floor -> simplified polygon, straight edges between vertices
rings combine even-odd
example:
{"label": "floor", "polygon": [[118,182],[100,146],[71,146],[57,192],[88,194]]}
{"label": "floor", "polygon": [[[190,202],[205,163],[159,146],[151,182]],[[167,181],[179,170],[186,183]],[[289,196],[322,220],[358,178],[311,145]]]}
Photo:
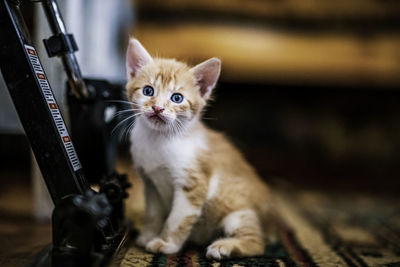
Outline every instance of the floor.
{"label": "floor", "polygon": [[[277,191],[276,205],[278,213],[276,221],[278,239],[266,247],[266,253],[262,257],[249,259],[242,261],[213,262],[206,259],[202,249],[196,250],[190,249],[176,255],[166,256],[149,254],[131,244],[122,266],[192,266],[248,266],[252,264],[267,264],[262,266],[327,266],[326,264],[336,262],[336,266],[400,266],[400,199],[396,197],[372,196],[357,192],[349,193],[325,193],[313,191],[301,190],[295,187],[286,186]],[[38,252],[51,242],[51,225],[49,221],[38,221],[33,218],[29,173],[14,167],[12,171],[2,171],[3,184],[0,188],[0,266],[24,266],[30,262]],[[117,168],[120,173],[128,173],[134,185],[129,191],[130,197],[127,202],[126,214],[139,229],[143,224],[143,186],[135,173],[131,170],[129,160],[118,164]]]}
{"label": "floor", "polygon": [[51,226],[49,220],[41,221],[35,220],[32,215],[32,206],[29,179],[22,177],[30,174],[26,172],[12,172],[2,171],[3,184],[0,188],[0,266],[6,267],[9,266],[24,266],[28,264],[41,249],[51,242]]}
{"label": "floor", "polygon": [[265,247],[264,254],[256,257],[215,261],[206,258],[205,248],[197,248],[189,245],[177,254],[167,255],[149,253],[131,243],[120,266],[151,267],[157,266],[180,267],[186,266],[209,267],[282,266],[337,266],[374,267],[381,266],[400,267],[400,201],[399,197],[380,196],[356,192],[349,193],[325,192],[295,188],[283,190],[273,190],[273,211],[270,215],[270,222],[271,236]]}

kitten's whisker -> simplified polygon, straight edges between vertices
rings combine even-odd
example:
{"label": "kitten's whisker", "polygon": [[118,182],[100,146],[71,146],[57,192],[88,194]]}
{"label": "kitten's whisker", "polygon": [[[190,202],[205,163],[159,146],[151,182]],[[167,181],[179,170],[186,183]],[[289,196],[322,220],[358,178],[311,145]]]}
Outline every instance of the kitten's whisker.
{"label": "kitten's whisker", "polygon": [[176,123],[174,124],[172,124],[172,129],[176,136],[177,135],[182,135],[184,133],[185,127],[184,125],[178,117],[176,117],[175,120]]}
{"label": "kitten's whisker", "polygon": [[176,120],[179,125],[183,131],[185,128],[185,127],[182,121],[177,117]]}
{"label": "kitten's whisker", "polygon": [[134,113],[136,111],[140,111],[140,109],[128,109],[124,110],[118,111],[113,115],[116,116],[126,113],[130,112]]}
{"label": "kitten's whisker", "polygon": [[178,134],[179,136],[181,131],[181,126],[179,122],[177,120],[177,123],[173,125],[174,127],[173,126],[174,133]]}
{"label": "kitten's whisker", "polygon": [[132,123],[131,121],[128,127],[127,127],[123,136],[122,140],[129,140],[129,137],[131,132],[133,128],[136,123],[136,120],[132,120]]}
{"label": "kitten's whisker", "polygon": [[[135,117],[139,115],[144,114],[144,112],[132,112],[134,111],[127,112],[129,111],[121,113],[120,114],[116,114],[113,116],[114,118],[117,117],[134,116]],[[127,113],[129,114],[126,114]]]}
{"label": "kitten's whisker", "polygon": [[179,124],[176,124],[176,134],[180,136],[183,134],[184,130],[183,125],[181,123],[177,123]]}
{"label": "kitten's whisker", "polygon": [[133,113],[136,111],[132,109],[126,109],[128,110],[123,110],[115,112],[111,117],[113,119],[114,119],[119,116],[124,115],[126,114],[124,113],[130,113],[128,112]]}
{"label": "kitten's whisker", "polygon": [[111,133],[112,135],[118,127],[119,127],[125,122],[129,119],[133,119],[135,117],[139,115],[144,114],[144,112],[139,112],[141,113],[136,113],[131,115],[126,118],[125,118],[116,125],[113,129]]}
{"label": "kitten's whisker", "polygon": [[117,129],[119,127],[126,121],[130,119],[133,119],[134,117],[134,115],[132,115],[128,117],[119,122],[113,129],[111,133],[111,134],[115,134],[114,133]]}
{"label": "kitten's whisker", "polygon": [[140,108],[140,106],[136,103],[130,101],[122,100],[107,100],[104,102],[111,103],[118,103],[127,104],[137,108]]}

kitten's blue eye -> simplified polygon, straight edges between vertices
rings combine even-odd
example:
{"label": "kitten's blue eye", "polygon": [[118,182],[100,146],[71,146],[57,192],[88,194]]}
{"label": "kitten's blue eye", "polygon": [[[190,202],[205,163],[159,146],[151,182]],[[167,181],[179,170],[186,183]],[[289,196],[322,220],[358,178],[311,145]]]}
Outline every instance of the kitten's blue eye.
{"label": "kitten's blue eye", "polygon": [[145,86],[143,89],[143,94],[146,96],[153,96],[154,94],[154,89],[150,86]]}
{"label": "kitten's blue eye", "polygon": [[175,93],[171,96],[171,100],[176,103],[181,103],[183,101],[183,97],[182,95],[178,93]]}

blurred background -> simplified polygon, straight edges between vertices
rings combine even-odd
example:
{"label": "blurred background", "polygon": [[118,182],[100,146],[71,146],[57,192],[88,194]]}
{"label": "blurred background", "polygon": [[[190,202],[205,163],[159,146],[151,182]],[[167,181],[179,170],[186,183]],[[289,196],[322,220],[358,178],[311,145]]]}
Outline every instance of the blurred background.
{"label": "blurred background", "polygon": [[[193,65],[214,56],[222,59],[222,75],[215,91],[215,102],[210,105],[204,119],[205,123],[227,134],[257,169],[264,179],[274,185],[327,190],[339,192],[370,192],[395,195],[399,192],[400,176],[400,2],[393,0],[206,0],[199,1],[181,0],[87,0],[58,0],[69,33],[73,33],[80,49],[77,55],[84,76],[103,79],[123,84],[125,77],[125,50],[129,36],[135,36],[153,56],[177,58]],[[15,213],[30,213],[33,203],[37,217],[47,217],[51,209],[42,198],[40,179],[31,178],[40,176],[6,88],[0,76],[0,172],[3,184],[0,188],[0,204],[2,209]],[[59,59],[48,59],[41,40],[51,35],[39,3],[26,2],[21,7],[53,89],[60,104],[66,111],[64,83],[65,79]],[[129,157],[127,152],[128,144],[122,144],[121,157]]]}
{"label": "blurred background", "polygon": [[131,33],[139,39],[152,54],[176,58],[195,63],[216,55],[222,59],[222,75],[216,91],[216,101],[210,107],[204,122],[228,134],[257,168],[264,178],[276,182],[286,181],[303,186],[315,186],[341,190],[378,190],[398,192],[400,169],[400,86],[400,44],[399,25],[400,3],[396,1],[359,0],[343,1],[284,0],[264,1],[260,0],[200,1],[136,1],[136,23]]}
{"label": "blurred background", "polygon": [[[84,76],[109,80],[121,84],[125,82],[125,51],[129,35],[138,38],[153,56],[172,57],[193,64],[214,56],[222,59],[222,74],[215,93],[215,102],[211,104],[205,116],[205,123],[227,134],[266,179],[272,183],[321,188],[396,193],[400,184],[400,16],[400,2],[388,0],[315,1],[309,0],[217,0],[193,1],[183,0],[103,1],[97,0],[81,1],[75,0],[65,1],[60,0],[59,4],[69,31],[74,34],[80,49],[77,55]],[[30,148],[2,80],[0,86],[0,150],[2,177],[18,172],[29,182],[35,167],[31,160]],[[27,2],[21,7],[57,98],[65,110],[64,74],[59,59],[48,59],[41,40],[51,35],[40,4]]]}

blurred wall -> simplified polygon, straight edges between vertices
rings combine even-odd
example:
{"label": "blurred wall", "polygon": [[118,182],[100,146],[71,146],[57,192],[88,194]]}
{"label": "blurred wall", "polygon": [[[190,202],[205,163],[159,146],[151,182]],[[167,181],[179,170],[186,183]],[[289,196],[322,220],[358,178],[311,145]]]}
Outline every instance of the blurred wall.
{"label": "blurred wall", "polygon": [[128,34],[133,22],[133,5],[131,0],[70,0],[65,2],[65,7],[63,14],[69,31],[73,33],[80,49],[77,55],[84,77],[89,77],[114,81],[124,81],[126,76],[125,65],[125,48],[128,42]]}
{"label": "blurred wall", "polygon": [[396,191],[400,184],[400,109],[399,104],[400,98],[400,1],[352,0],[335,1],[289,0],[271,0],[267,1],[251,0],[210,0],[200,1],[178,0],[136,0],[137,23],[132,32],[154,56],[178,58],[194,65],[207,58],[215,56],[222,58],[222,75],[215,92],[216,100],[208,109],[205,120],[207,124],[226,133],[241,148],[265,179],[278,183],[288,181],[299,186],[316,186],[342,190]]}

